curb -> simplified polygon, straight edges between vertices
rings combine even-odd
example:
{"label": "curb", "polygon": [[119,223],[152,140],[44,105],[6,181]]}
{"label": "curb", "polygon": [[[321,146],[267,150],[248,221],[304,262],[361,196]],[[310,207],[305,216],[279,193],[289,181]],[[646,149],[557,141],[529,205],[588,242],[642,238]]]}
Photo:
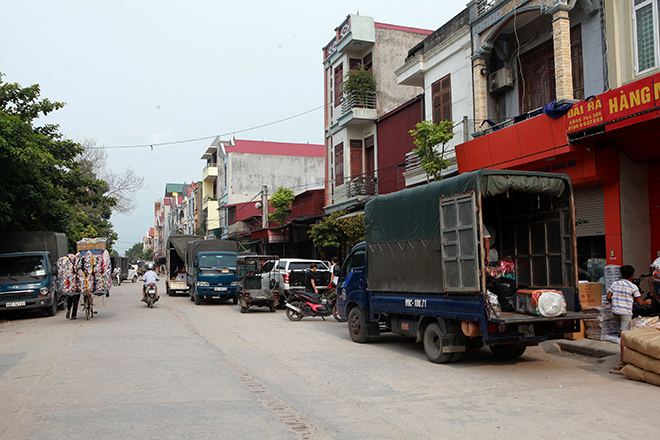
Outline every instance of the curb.
{"label": "curb", "polygon": [[586,355],[599,358],[617,355],[618,357],[620,354],[620,348],[619,344],[606,341],[601,341],[586,339],[572,340],[560,339],[552,341],[558,344],[562,351]]}

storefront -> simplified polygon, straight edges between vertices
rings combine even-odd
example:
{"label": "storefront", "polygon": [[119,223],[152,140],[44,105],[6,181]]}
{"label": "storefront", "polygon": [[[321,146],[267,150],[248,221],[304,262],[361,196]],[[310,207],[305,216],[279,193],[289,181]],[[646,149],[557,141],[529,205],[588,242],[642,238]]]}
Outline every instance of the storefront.
{"label": "storefront", "polygon": [[609,264],[632,264],[639,274],[647,273],[650,263],[660,255],[660,173],[657,165],[660,160],[660,74],[632,83],[573,105],[569,112],[555,119],[543,114],[484,135],[456,147],[459,173],[484,168],[530,170],[564,173],[570,176],[575,190],[578,245],[578,263],[598,278],[602,266]]}

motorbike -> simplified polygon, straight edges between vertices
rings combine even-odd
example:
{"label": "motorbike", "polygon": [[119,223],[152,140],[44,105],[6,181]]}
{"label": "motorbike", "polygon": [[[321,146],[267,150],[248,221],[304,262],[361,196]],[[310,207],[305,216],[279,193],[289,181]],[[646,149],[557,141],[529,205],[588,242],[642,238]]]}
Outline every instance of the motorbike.
{"label": "motorbike", "polygon": [[150,283],[146,285],[145,290],[145,301],[148,307],[152,308],[154,303],[158,301],[159,297],[156,296],[156,284],[154,283]]}
{"label": "motorbike", "polygon": [[113,275],[113,281],[114,285],[118,286],[121,285],[122,279],[121,273],[117,273]]}
{"label": "motorbike", "polygon": [[299,321],[306,316],[310,317],[321,316],[325,321],[325,316],[333,316],[339,322],[347,321],[338,315],[336,303],[337,296],[336,289],[329,289],[323,296],[308,292],[291,290],[289,297],[286,302],[286,316],[292,321]]}
{"label": "motorbike", "polygon": [[[636,302],[633,302],[633,316],[660,316],[660,258],[658,258],[650,265],[650,274],[643,274],[631,281],[638,287],[643,299],[651,299],[651,304],[639,306]],[[644,297],[644,291],[641,286],[641,283],[644,278],[652,278],[652,291],[650,292]]]}

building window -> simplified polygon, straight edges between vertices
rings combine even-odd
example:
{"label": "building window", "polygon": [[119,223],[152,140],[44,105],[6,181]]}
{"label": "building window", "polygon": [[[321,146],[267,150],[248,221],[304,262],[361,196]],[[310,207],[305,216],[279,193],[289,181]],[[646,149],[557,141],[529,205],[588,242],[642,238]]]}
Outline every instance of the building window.
{"label": "building window", "polygon": [[335,185],[338,186],[344,184],[344,177],[343,142],[335,146],[335,152],[334,169],[336,182]]}
{"label": "building window", "polygon": [[365,70],[371,70],[373,66],[372,56],[372,52],[370,52],[363,58],[362,62],[362,66],[363,64]]}
{"label": "building window", "polygon": [[660,0],[635,0],[633,7],[633,19],[634,27],[633,31],[635,46],[635,60],[637,73],[640,74],[658,67],[660,55]]}
{"label": "building window", "polygon": [[438,124],[442,121],[452,121],[451,108],[451,84],[450,75],[448,75],[432,84],[433,119],[434,124]]}
{"label": "building window", "polygon": [[339,106],[342,101],[343,89],[342,84],[343,86],[343,63],[334,69],[334,95],[335,107]]}

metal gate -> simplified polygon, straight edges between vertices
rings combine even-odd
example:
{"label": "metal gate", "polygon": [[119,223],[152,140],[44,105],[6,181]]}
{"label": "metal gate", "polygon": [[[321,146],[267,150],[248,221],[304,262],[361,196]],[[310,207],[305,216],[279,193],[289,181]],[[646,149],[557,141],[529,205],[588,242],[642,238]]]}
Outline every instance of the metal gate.
{"label": "metal gate", "polygon": [[440,217],[443,275],[443,291],[448,292],[476,292],[480,290],[478,251],[477,226],[478,217],[476,207],[475,191],[471,192],[440,198]]}

